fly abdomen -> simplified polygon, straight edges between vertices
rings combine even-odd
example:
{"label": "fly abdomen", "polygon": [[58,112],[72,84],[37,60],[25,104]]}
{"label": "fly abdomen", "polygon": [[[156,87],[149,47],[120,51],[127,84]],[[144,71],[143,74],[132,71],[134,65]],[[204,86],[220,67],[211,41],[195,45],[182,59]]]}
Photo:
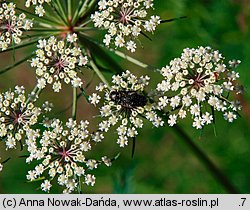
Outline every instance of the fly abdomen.
{"label": "fly abdomen", "polygon": [[147,99],[144,95],[140,94],[135,91],[112,91],[110,94],[110,99],[115,102],[115,103],[127,108],[134,109],[132,108],[143,107],[147,104]]}

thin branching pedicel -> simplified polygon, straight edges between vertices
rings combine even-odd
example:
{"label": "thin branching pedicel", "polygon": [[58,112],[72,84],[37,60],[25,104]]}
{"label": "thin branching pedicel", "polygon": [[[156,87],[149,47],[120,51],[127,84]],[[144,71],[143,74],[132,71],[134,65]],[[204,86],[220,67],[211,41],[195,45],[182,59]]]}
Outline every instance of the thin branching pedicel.
{"label": "thin branching pedicel", "polygon": [[41,109],[34,106],[33,102],[28,102],[27,104],[27,99],[25,95],[25,92],[23,87],[16,86],[14,92],[10,91],[5,92],[0,94],[0,136],[6,143],[6,149],[15,148],[17,142],[21,140],[25,135],[26,131],[31,128],[30,127],[38,122],[38,118],[41,113]]}
{"label": "thin branching pedicel", "polygon": [[77,70],[82,66],[86,65],[88,60],[86,56],[83,56],[80,48],[74,46],[73,44],[77,39],[76,33],[72,35],[68,35],[66,40],[62,40],[58,41],[54,36],[50,37],[48,40],[42,39],[44,40],[39,40],[39,44],[37,46],[36,54],[36,58],[33,58],[31,62],[31,66],[36,68],[36,74],[38,77],[38,87],[42,89],[48,84],[53,84],[52,88],[55,92],[59,92],[62,88],[62,80],[67,84],[71,83],[72,87],[81,87],[82,81],[77,74]]}
{"label": "thin branching pedicel", "polygon": [[95,12],[91,17],[94,23],[95,27],[102,28],[108,31],[103,41],[107,47],[110,43],[114,43],[116,47],[125,47],[132,52],[135,52],[136,48],[135,40],[140,34],[144,34],[144,32],[153,32],[158,24],[160,24],[160,16],[152,16],[147,21],[147,10],[153,7],[153,0],[118,0],[110,1],[102,0],[98,2],[99,7],[99,11]]}
{"label": "thin branching pedicel", "polygon": [[[49,191],[52,185],[51,181],[56,178],[58,184],[64,187],[64,193],[69,193],[79,189],[82,183],[93,186],[95,182],[95,176],[90,174],[89,171],[94,169],[102,162],[109,166],[112,164],[106,157],[102,157],[102,161],[98,161],[93,159],[86,159],[85,154],[87,155],[91,148],[91,143],[96,141],[87,129],[89,122],[87,121],[81,121],[78,125],[75,120],[69,119],[67,123],[63,124],[60,120],[54,120],[52,124],[41,135],[39,131],[30,130],[27,135],[27,144],[30,155],[27,159],[28,163],[34,160],[42,162],[36,166],[35,169],[28,172],[27,179],[32,181],[42,176],[46,176],[46,180],[41,185],[42,191]],[[47,175],[45,174],[47,170]],[[106,163],[110,162],[110,164]]]}
{"label": "thin branching pedicel", "polygon": [[170,113],[168,123],[171,127],[176,123],[178,118],[184,119],[190,114],[193,120],[193,127],[200,129],[205,125],[214,122],[214,111],[222,112],[226,120],[230,122],[237,118],[237,113],[241,108],[241,107],[238,101],[231,101],[229,97],[231,93],[238,94],[240,89],[236,82],[240,74],[232,70],[239,65],[240,61],[230,61],[228,66],[225,64],[224,57],[219,52],[214,50],[209,47],[200,47],[197,49],[193,49],[185,48],[180,58],[177,58],[171,61],[169,66],[163,67],[160,72],[164,76],[164,80],[158,84],[157,90],[163,93],[165,95],[161,97],[160,96],[158,105],[162,109],[170,110],[171,114]]}
{"label": "thin branching pedicel", "polygon": [[28,30],[32,27],[32,23],[31,21],[26,19],[26,15],[23,13],[19,15],[16,15],[16,13],[15,9],[16,5],[13,3],[1,3],[0,1],[0,49],[3,51],[7,49],[10,45],[15,44],[19,44],[21,41],[21,37],[23,33],[23,30]]}
{"label": "thin branching pedicel", "polygon": [[[150,103],[148,97],[144,92],[145,88],[148,84],[149,78],[148,76],[142,76],[138,78],[130,72],[126,71],[121,75],[114,75],[113,77],[111,89],[109,90],[106,85],[100,84],[96,89],[101,92],[105,91],[105,95],[102,101],[104,101],[102,107],[100,107],[100,111],[101,115],[104,119],[99,125],[99,129],[104,132],[107,132],[113,126],[118,125],[117,129],[118,136],[117,143],[122,147],[128,144],[128,140],[137,136],[138,132],[137,130],[143,127],[143,118],[145,118],[152,122],[155,127],[163,126],[163,120],[158,116],[154,110],[154,105]],[[90,102],[95,105],[101,101],[101,97],[95,93],[90,96]]]}

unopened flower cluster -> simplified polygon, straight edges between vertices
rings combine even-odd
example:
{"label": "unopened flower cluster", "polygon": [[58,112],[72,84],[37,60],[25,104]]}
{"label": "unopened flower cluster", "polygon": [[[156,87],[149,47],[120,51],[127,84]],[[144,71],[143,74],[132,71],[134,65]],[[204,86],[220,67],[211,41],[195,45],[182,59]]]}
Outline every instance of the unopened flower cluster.
{"label": "unopened flower cluster", "polygon": [[27,97],[26,99],[24,88],[22,87],[16,86],[14,91],[9,90],[9,91],[0,94],[0,137],[5,141],[6,145],[6,149],[15,148],[17,142],[22,140],[22,138],[26,135],[26,131],[30,129],[31,126],[37,123],[39,115],[41,114],[41,109],[34,106],[33,102],[27,102]]}
{"label": "unopened flower cluster", "polygon": [[81,121],[78,125],[75,120],[69,119],[67,123],[63,124],[60,120],[56,119],[50,126],[50,127],[41,134],[39,130],[36,131],[32,130],[28,133],[26,141],[30,155],[27,159],[28,163],[35,160],[42,162],[36,166],[35,169],[28,172],[27,179],[32,181],[43,176],[47,177],[45,181],[41,185],[42,190],[49,191],[52,185],[51,180],[56,179],[58,184],[64,187],[64,193],[70,193],[78,189],[78,188],[82,183],[93,186],[95,182],[95,176],[89,173],[89,171],[95,169],[101,162],[103,162],[110,167],[111,163],[106,157],[103,157],[103,161],[98,161],[93,159],[86,159],[85,154],[91,150],[91,142],[94,141],[87,128],[89,123],[88,121]]}
{"label": "unopened flower cluster", "polygon": [[225,62],[224,58],[219,52],[208,47],[200,47],[197,49],[193,49],[185,48],[180,58],[176,58],[170,62],[170,65],[162,68],[160,73],[164,76],[164,80],[157,85],[157,90],[164,94],[159,99],[159,108],[170,110],[172,114],[169,115],[168,124],[172,126],[177,123],[177,119],[184,119],[190,114],[193,120],[193,127],[200,129],[205,125],[210,124],[214,121],[214,116],[213,112],[217,111],[223,113],[224,117],[227,121],[231,122],[237,118],[237,113],[241,108],[241,107],[238,101],[231,101],[228,95],[234,92],[235,94],[239,93],[239,87],[236,82],[240,75],[233,69],[239,65],[240,61],[232,61],[227,65]]}
{"label": "unopened flower cluster", "polygon": [[149,76],[142,76],[138,78],[130,72],[127,71],[122,73],[122,75],[114,75],[112,82],[113,84],[110,90],[105,84],[101,84],[95,89],[100,92],[105,92],[103,99],[99,95],[95,93],[90,96],[90,102],[95,105],[99,103],[102,99],[103,104],[100,108],[101,115],[104,119],[99,125],[99,130],[105,132],[109,131],[113,126],[118,125],[116,129],[118,136],[117,143],[122,147],[128,144],[129,139],[136,137],[138,133],[138,129],[143,127],[143,117],[151,121],[154,126],[158,127],[163,125],[163,121],[156,113],[154,109],[154,105],[148,101],[148,99],[144,92],[145,88],[149,82]]}
{"label": "unopened flower cluster", "polygon": [[28,7],[33,6],[31,5],[35,6],[35,14],[36,14],[40,17],[44,16],[45,12],[45,10],[43,6],[44,3],[49,3],[52,1],[50,0],[26,0],[25,6]]}
{"label": "unopened flower cluster", "polygon": [[142,33],[147,32],[151,32],[155,31],[157,25],[160,24],[160,16],[152,16],[147,20],[148,9],[153,8],[153,0],[115,0],[111,1],[107,0],[102,0],[98,2],[99,10],[94,13],[91,17],[94,23],[94,26],[106,30],[108,30],[103,41],[106,46],[110,46],[110,43],[114,43],[116,47],[125,47],[132,52],[135,52],[136,48],[136,44],[135,39]]}
{"label": "unopened flower cluster", "polygon": [[26,16],[23,12],[19,15],[17,15],[15,9],[16,5],[13,3],[5,3],[0,2],[0,48],[2,51],[6,50],[9,46],[15,44],[19,44],[21,41],[21,37],[23,33],[23,30],[28,30],[32,27],[32,23],[31,21],[26,19]]}
{"label": "unopened flower cluster", "polygon": [[53,36],[48,39],[39,40],[39,44],[37,46],[36,57],[32,59],[31,64],[32,67],[36,67],[36,74],[38,77],[38,87],[42,89],[48,84],[53,84],[52,88],[55,92],[59,92],[62,88],[62,81],[67,84],[71,83],[72,87],[80,87],[82,84],[82,80],[77,76],[77,71],[81,67],[87,64],[88,60],[86,56],[83,56],[80,48],[73,45],[77,39],[76,33],[72,35],[68,35],[66,40],[58,40]]}

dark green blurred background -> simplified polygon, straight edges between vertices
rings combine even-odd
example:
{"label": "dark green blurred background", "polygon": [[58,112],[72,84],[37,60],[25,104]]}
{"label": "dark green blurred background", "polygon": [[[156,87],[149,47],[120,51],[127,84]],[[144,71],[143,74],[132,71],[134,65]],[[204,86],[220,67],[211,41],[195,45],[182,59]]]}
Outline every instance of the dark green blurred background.
{"label": "dark green blurred background", "polygon": [[[191,127],[191,123],[187,120],[180,124],[193,140],[226,175],[233,184],[238,188],[241,193],[250,193],[250,93],[248,89],[250,82],[250,0],[155,0],[155,13],[159,13],[163,20],[187,15],[186,19],[160,25],[150,41],[142,37],[141,41],[144,48],[139,48],[133,56],[149,64],[159,67],[167,65],[171,59],[180,55],[183,48],[189,47],[208,46],[219,50],[228,59],[239,59],[243,62],[238,69],[241,75],[241,81],[246,91],[241,99],[244,106],[241,118],[231,124],[227,123],[219,113],[216,124],[217,136],[215,136],[213,126],[208,126],[201,132]],[[214,178],[210,172],[194,154],[174,130],[170,128],[153,129],[150,124],[146,124],[137,140],[135,156],[131,159],[131,147],[124,149],[119,159],[113,163],[111,169],[101,165],[94,173],[97,178],[96,186],[83,188],[83,193],[228,193]],[[0,175],[0,193],[42,193],[36,189],[40,183],[25,183],[25,176],[32,166],[25,164],[25,160],[21,158],[13,158],[4,166],[4,170]],[[34,70],[29,68],[29,64],[24,64],[0,77],[0,90],[4,91],[15,84],[24,85],[30,91],[35,83]],[[44,100],[51,100],[55,105],[55,110],[60,110],[68,106],[71,101],[71,89],[65,86],[65,91],[59,94],[54,94],[49,90],[41,95],[40,104]],[[114,156],[119,150],[114,138],[111,134],[106,140],[95,148],[95,158],[104,155]],[[83,97],[79,100],[78,119],[92,119],[93,114],[96,114],[96,110],[85,103]],[[115,57],[125,69],[129,69],[137,75],[144,74],[152,75],[154,83],[161,77]],[[11,54],[0,54],[1,67],[12,62]],[[15,157],[24,153],[1,150],[0,156],[5,159],[11,154]],[[17,58],[22,57],[23,53],[30,53],[30,48],[25,51],[17,54]],[[65,119],[71,115],[69,111],[59,117]],[[62,190],[55,187],[51,192],[58,193]],[[94,87],[94,83],[88,90],[89,94]],[[91,77],[90,73],[86,71],[86,78]]]}

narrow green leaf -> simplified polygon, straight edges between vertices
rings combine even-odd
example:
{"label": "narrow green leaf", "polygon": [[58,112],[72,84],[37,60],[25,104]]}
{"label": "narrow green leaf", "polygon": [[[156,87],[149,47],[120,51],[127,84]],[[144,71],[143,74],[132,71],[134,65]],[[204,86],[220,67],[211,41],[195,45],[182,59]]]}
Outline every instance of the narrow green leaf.
{"label": "narrow green leaf", "polygon": [[51,28],[46,28],[40,27],[42,28],[36,27],[38,28],[31,28],[30,31],[36,31],[49,32],[49,33],[54,31],[58,32],[59,30],[60,32],[66,30],[63,28],[55,28],[57,27]]}
{"label": "narrow green leaf", "polygon": [[[15,50],[29,46],[34,44],[38,42],[39,39],[41,39],[41,35],[37,38],[32,40],[26,40],[29,38],[25,38],[25,42],[20,42],[22,43],[15,46]],[[0,53],[4,53],[10,51],[14,49],[13,45],[12,47],[10,47],[7,49],[3,51],[0,51]],[[51,36],[51,33],[48,37],[47,33],[46,36],[42,37],[44,39],[45,39]]]}
{"label": "narrow green leaf", "polygon": [[173,18],[159,21],[161,22],[159,23],[164,23],[171,22],[177,20],[184,19],[188,17],[186,16],[181,16],[183,17]]}
{"label": "narrow green leaf", "polygon": [[71,20],[72,20],[72,0],[67,0],[67,4],[68,14],[68,19]]}
{"label": "narrow green leaf", "polygon": [[75,25],[78,20],[80,16],[79,17],[80,10],[83,4],[84,4],[82,0],[80,0],[78,3],[77,8],[74,9],[73,12],[74,10],[74,15],[71,22],[73,26],[74,25]]}
{"label": "narrow green leaf", "polygon": [[83,88],[80,87],[82,97],[83,95],[84,97],[87,101],[89,103],[90,103],[89,98],[89,97]]}
{"label": "narrow green leaf", "polygon": [[101,62],[106,67],[110,69],[115,73],[119,73],[123,72],[123,70],[120,65],[119,66],[116,62],[108,53],[95,43],[92,40],[81,33],[80,32],[79,40],[82,45],[86,48],[89,49],[90,53],[92,54],[94,58]]}
{"label": "narrow green leaf", "polygon": [[4,164],[8,162],[11,158],[10,157],[8,158],[2,162],[0,163]]}
{"label": "narrow green leaf", "polygon": [[61,22],[57,22],[56,20],[53,20],[53,18],[47,19],[46,17],[40,18],[35,14],[32,13],[26,10],[24,10],[20,8],[17,7],[16,9],[19,10],[19,11],[24,13],[28,15],[28,17],[29,15],[31,19],[32,17],[34,21],[48,23],[50,25],[55,24],[57,25]]}
{"label": "narrow green leaf", "polygon": [[55,2],[55,5],[54,3],[57,13],[58,11],[58,14],[67,26],[68,24],[69,26],[69,22],[65,11],[62,4],[61,4],[60,0],[55,0],[51,2]]}
{"label": "narrow green leaf", "polygon": [[44,177],[40,177],[31,181],[27,181],[26,183],[31,183],[44,180],[47,178]]}
{"label": "narrow green leaf", "polygon": [[0,75],[9,71],[10,70],[23,63],[33,56],[35,54],[32,54],[28,56],[23,59],[20,60],[16,62],[12,65],[8,66],[1,70],[0,71]]}

